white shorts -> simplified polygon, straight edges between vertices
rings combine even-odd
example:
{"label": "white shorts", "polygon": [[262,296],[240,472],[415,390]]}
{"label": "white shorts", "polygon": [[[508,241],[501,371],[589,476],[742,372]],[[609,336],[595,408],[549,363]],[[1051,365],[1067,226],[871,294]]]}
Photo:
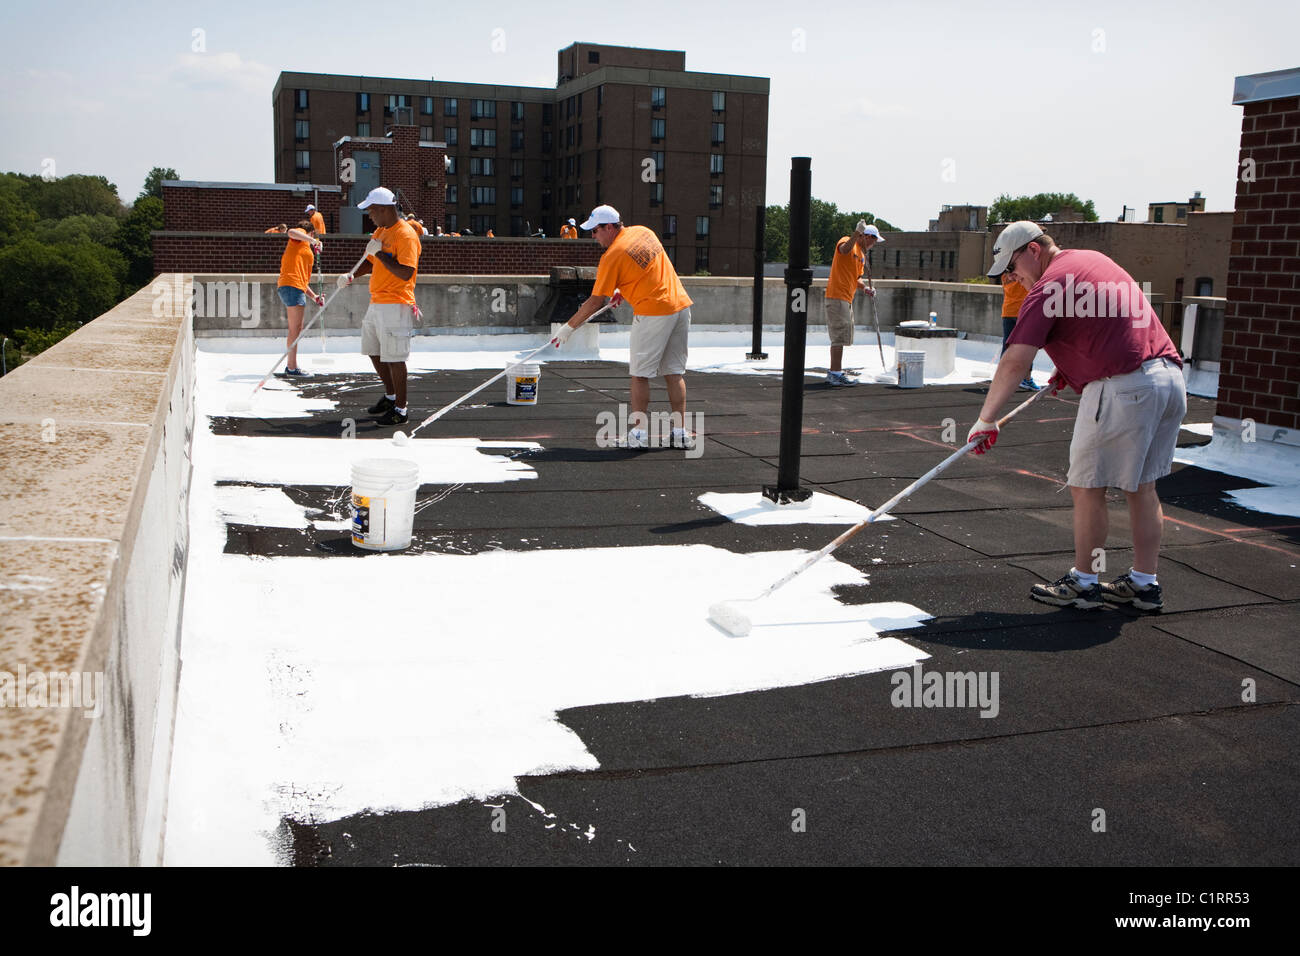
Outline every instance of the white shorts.
{"label": "white shorts", "polygon": [[409,356],[413,314],[412,306],[398,303],[371,303],[362,321],[362,352],[366,355],[379,358],[380,362],[391,363],[405,362]]}
{"label": "white shorts", "polygon": [[1133,494],[1140,486],[1170,474],[1180,426],[1187,406],[1182,370],[1171,359],[1150,359],[1133,372],[1089,382],[1083,389],[1070,449],[1069,485],[1082,488],[1115,487]]}
{"label": "white shorts", "polygon": [[654,378],[663,375],[680,375],[685,373],[688,350],[688,335],[691,315],[689,306],[677,313],[661,316],[634,316],[631,334],[629,372],[632,377]]}

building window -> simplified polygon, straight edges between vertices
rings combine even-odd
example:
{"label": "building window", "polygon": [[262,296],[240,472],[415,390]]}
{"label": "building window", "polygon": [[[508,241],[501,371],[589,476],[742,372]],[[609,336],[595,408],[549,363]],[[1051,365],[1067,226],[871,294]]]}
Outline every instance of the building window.
{"label": "building window", "polygon": [[391,111],[398,109],[405,109],[409,108],[409,97],[406,95],[388,95],[388,110]]}
{"label": "building window", "polygon": [[458,102],[456,98],[444,98],[444,116],[450,117],[454,117],[458,115]]}
{"label": "building window", "polygon": [[723,144],[725,140],[725,124],[721,123],[711,123],[712,138],[711,142],[715,145]]}
{"label": "building window", "polygon": [[660,109],[664,107],[666,101],[665,88],[661,87],[651,87],[651,105],[653,109]]}
{"label": "building window", "polygon": [[356,135],[359,137],[369,137],[370,135],[371,124],[367,121],[357,123],[357,131]]}
{"label": "building window", "polygon": [[574,187],[571,185],[565,187],[565,205],[571,207],[574,202]]}
{"label": "building window", "polygon": [[1159,206],[1158,206],[1154,208],[1154,222],[1159,223],[1163,223],[1163,218],[1164,208]]}
{"label": "building window", "polygon": [[664,238],[674,238],[677,233],[677,215],[665,215],[663,223],[663,234]]}
{"label": "building window", "polygon": [[297,171],[310,170],[310,150],[295,150],[295,162]]}
{"label": "building window", "polygon": [[663,183],[650,183],[650,206],[657,206],[662,205],[664,194]]}
{"label": "building window", "polygon": [[565,174],[566,178],[572,178],[575,170],[575,157],[571,156],[565,157]]}
{"label": "building window", "polygon": [[518,207],[523,205],[523,187],[511,187],[511,207]]}
{"label": "building window", "polygon": [[665,168],[665,153],[662,151],[651,151],[651,157],[654,162],[656,177],[661,176]]}
{"label": "building window", "polygon": [[543,152],[549,153],[553,151],[553,134],[549,131],[544,131],[542,138],[543,142],[542,144]]}
{"label": "building window", "polygon": [[457,214],[453,213],[448,213],[446,216],[446,230],[449,234],[457,231],[457,223],[458,221]]}
{"label": "building window", "polygon": [[524,134],[522,130],[516,130],[511,132],[511,150],[514,151],[522,150],[524,147]]}
{"label": "building window", "polygon": [[495,216],[480,215],[470,216],[470,227],[474,234],[483,236],[489,231],[495,231]]}
{"label": "building window", "polygon": [[603,94],[604,88],[603,84],[597,87],[597,105],[598,109],[603,106],[603,101],[604,97]]}
{"label": "building window", "polygon": [[446,186],[446,201],[447,205],[455,205],[458,201],[458,186],[454,184],[450,184]]}
{"label": "building window", "polygon": [[709,251],[707,246],[696,247],[695,267],[696,272],[707,271],[709,263]]}
{"label": "building window", "polygon": [[472,148],[479,147],[495,147],[497,142],[496,133],[496,129],[471,128],[470,133],[470,144]]}
{"label": "building window", "polygon": [[356,109],[359,114],[370,112],[370,93],[357,93],[357,99]]}
{"label": "building window", "polygon": [[495,187],[471,187],[470,192],[470,206],[495,204],[496,200],[496,191]]}
{"label": "building window", "polygon": [[512,159],[510,162],[510,172],[511,178],[517,180],[522,178],[523,172],[523,160],[519,159]]}
{"label": "building window", "polygon": [[458,145],[458,127],[444,127],[444,140],[448,146],[454,146]]}
{"label": "building window", "polygon": [[576,158],[576,174],[578,178],[582,178],[583,166],[583,154],[579,153]]}
{"label": "building window", "polygon": [[597,174],[601,173],[603,168],[603,150],[598,149],[596,152],[596,170]]}
{"label": "building window", "polygon": [[712,94],[712,109],[716,112],[721,112],[725,110],[725,104],[726,96],[725,92],[715,90]]}
{"label": "building window", "polygon": [[430,115],[434,112],[433,101],[433,97],[429,96],[421,97],[421,112],[426,115]]}
{"label": "building window", "polygon": [[421,141],[429,142],[434,140],[434,126],[420,126],[420,137]]}
{"label": "building window", "polygon": [[722,154],[710,154],[710,173],[713,175],[721,175],[724,171],[724,158]]}
{"label": "building window", "polygon": [[552,162],[549,160],[545,160],[542,168],[543,172],[543,177],[542,175],[543,182],[551,182],[552,178]]}
{"label": "building window", "polygon": [[598,144],[602,140],[603,118],[598,116],[596,122],[596,137]]}
{"label": "building window", "polygon": [[511,120],[514,122],[522,122],[524,119],[524,103],[519,101],[514,101],[511,105]]}
{"label": "building window", "polygon": [[1187,208],[1188,207],[1184,206],[1177,207],[1176,215],[1178,219],[1185,219],[1187,216]]}
{"label": "building window", "polygon": [[709,235],[709,217],[705,216],[698,216],[696,219],[696,235],[697,239],[706,239]]}
{"label": "building window", "polygon": [[897,270],[900,266],[900,261],[901,253],[899,249],[895,249],[895,269]]}
{"label": "building window", "polygon": [[542,110],[543,122],[544,125],[551,125],[553,121],[553,104],[545,103]]}
{"label": "building window", "polygon": [[570,119],[573,117],[575,110],[575,98],[571,96],[565,99],[566,119]]}
{"label": "building window", "polygon": [[575,144],[575,128],[571,126],[566,129],[566,148],[572,148]]}
{"label": "building window", "polygon": [[653,142],[661,141],[664,138],[666,130],[666,121],[662,118],[651,118],[651,137]]}
{"label": "building window", "polygon": [[588,51],[588,64],[599,64],[599,51]]}
{"label": "building window", "polygon": [[522,236],[525,231],[525,221],[523,217],[518,215],[511,215],[510,220],[511,236]]}
{"label": "building window", "polygon": [[295,120],[295,139],[302,141],[309,139],[309,121],[305,120]]}
{"label": "building window", "polygon": [[542,210],[548,210],[551,208],[552,198],[552,191],[548,189],[542,191],[541,198],[541,206]]}
{"label": "building window", "polygon": [[447,175],[456,175],[457,171],[457,157],[453,156],[446,156],[444,164],[445,166],[445,171]]}
{"label": "building window", "polygon": [[295,90],[295,108],[298,110],[306,110],[308,107],[308,90],[303,89]]}
{"label": "building window", "polygon": [[495,175],[495,165],[493,157],[471,157],[470,162],[470,175],[475,176],[490,176]]}
{"label": "building window", "polygon": [[496,118],[496,101],[492,100],[476,99],[472,101],[472,119]]}
{"label": "building window", "polygon": [[723,196],[722,186],[719,185],[709,186],[710,192],[710,198],[709,202],[710,208],[719,208],[722,206]]}

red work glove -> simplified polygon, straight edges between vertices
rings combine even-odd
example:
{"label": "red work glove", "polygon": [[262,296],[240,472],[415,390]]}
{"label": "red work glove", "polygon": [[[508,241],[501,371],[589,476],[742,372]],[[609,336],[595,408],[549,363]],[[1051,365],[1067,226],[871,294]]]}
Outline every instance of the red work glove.
{"label": "red work glove", "polygon": [[611,308],[616,308],[625,302],[620,292],[616,289],[610,301]]}
{"label": "red work glove", "polygon": [[323,295],[312,293],[312,296],[316,304],[322,308],[325,304],[325,299]]}
{"label": "red work glove", "polygon": [[1049,392],[1049,396],[1055,396],[1061,390],[1067,387],[1067,383],[1059,371],[1053,373],[1047,385]]}
{"label": "red work glove", "polygon": [[981,442],[972,450],[975,455],[981,455],[993,447],[998,437],[999,427],[996,422],[988,422],[980,418],[968,433],[967,442],[976,441]]}

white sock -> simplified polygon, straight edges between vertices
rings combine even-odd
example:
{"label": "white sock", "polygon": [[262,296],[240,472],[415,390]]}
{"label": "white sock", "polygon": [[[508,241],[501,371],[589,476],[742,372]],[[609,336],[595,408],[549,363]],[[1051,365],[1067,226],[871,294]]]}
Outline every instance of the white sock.
{"label": "white sock", "polygon": [[395,407],[395,410],[398,414],[405,415],[407,414],[407,407]]}
{"label": "white sock", "polygon": [[390,394],[386,393],[386,398],[391,401],[395,401],[396,397],[395,393]]}
{"label": "white sock", "polygon": [[1145,588],[1157,584],[1157,576],[1154,574],[1147,574],[1131,568],[1129,574],[1129,578],[1140,588]]}
{"label": "white sock", "polygon": [[1075,568],[1071,568],[1071,573],[1078,583],[1087,587],[1098,584],[1099,578],[1097,574],[1085,574],[1079,571]]}

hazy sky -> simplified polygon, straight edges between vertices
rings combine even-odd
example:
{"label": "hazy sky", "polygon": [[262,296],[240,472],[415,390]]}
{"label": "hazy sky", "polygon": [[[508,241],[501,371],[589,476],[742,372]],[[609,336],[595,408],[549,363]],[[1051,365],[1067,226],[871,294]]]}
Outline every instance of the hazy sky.
{"label": "hazy sky", "polygon": [[[257,181],[273,180],[271,90],[280,70],[405,77],[554,87],[556,51],[574,41],[686,50],[688,70],[770,77],[767,202],[787,201],[790,156],[811,155],[814,195],[848,209],[866,209],[902,228],[924,229],[943,203],[989,204],[999,193],[1072,192],[1095,202],[1101,218],[1116,218],[1126,203],[1145,215],[1147,202],[1185,199],[1200,188],[1211,211],[1233,208],[1241,108],[1231,105],[1234,76],[1300,66],[1300,6],[1276,2],[1097,2],[1089,4],[937,2],[844,3],[628,2],[377,4],[316,0],[287,13],[267,2],[78,4],[57,1],[28,5],[6,2],[3,12],[0,171],[103,174],[131,201],[152,165],[173,166],[186,179]],[[205,51],[193,53],[198,29]]]}

